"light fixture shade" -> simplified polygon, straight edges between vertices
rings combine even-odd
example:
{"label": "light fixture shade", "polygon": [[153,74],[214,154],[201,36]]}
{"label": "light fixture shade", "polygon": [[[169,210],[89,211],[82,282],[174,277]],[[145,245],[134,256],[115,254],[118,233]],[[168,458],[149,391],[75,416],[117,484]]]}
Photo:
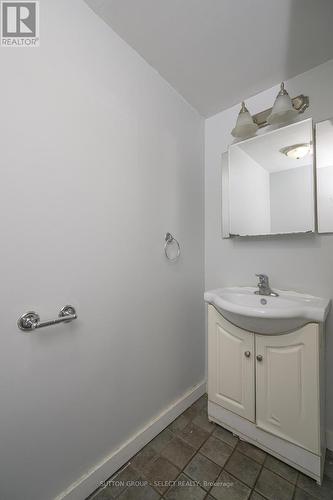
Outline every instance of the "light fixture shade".
{"label": "light fixture shade", "polygon": [[240,112],[239,112],[235,128],[233,129],[231,133],[234,137],[238,138],[242,138],[244,139],[250,137],[255,134],[258,128],[258,125],[254,123],[253,119],[251,115],[247,109],[243,101]]}
{"label": "light fixture shade", "polygon": [[311,143],[298,143],[300,144],[296,144],[281,149],[280,152],[287,156],[288,158],[297,160],[301,159],[305,157],[310,153],[312,153],[312,148]]}
{"label": "light fixture shade", "polygon": [[288,93],[284,88],[284,84],[282,81],[280,88],[280,90],[277,96],[273,107],[270,115],[268,116],[267,121],[270,124],[277,124],[282,123],[293,120],[297,112],[293,107],[291,99]]}

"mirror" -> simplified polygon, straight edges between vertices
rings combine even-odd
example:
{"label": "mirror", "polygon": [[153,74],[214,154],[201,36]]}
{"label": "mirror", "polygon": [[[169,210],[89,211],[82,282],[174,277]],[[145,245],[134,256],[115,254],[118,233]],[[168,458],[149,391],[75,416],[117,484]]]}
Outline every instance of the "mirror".
{"label": "mirror", "polygon": [[228,229],[229,235],[249,236],[288,233],[313,232],[315,229],[314,192],[313,135],[312,119],[307,119],[241,142],[229,146],[228,175],[222,165],[222,178],[227,179],[223,183],[222,204],[228,202]]}
{"label": "mirror", "polygon": [[318,233],[333,232],[333,118],[316,124],[316,163],[317,185],[317,206],[318,228]]}

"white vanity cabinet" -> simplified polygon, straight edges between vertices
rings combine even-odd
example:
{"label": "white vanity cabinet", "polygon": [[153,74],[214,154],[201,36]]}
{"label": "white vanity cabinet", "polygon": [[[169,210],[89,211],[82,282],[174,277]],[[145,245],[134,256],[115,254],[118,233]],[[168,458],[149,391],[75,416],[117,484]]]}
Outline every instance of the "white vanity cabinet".
{"label": "white vanity cabinet", "polygon": [[323,418],[324,385],[323,366],[324,341],[322,324],[309,323],[295,331],[288,333],[272,335],[257,334],[237,327],[224,318],[212,305],[208,305],[208,411],[210,420],[220,424],[239,436],[272,454],[320,482],[325,455],[325,444]]}
{"label": "white vanity cabinet", "polygon": [[254,361],[255,345],[255,335],[239,328],[235,326],[223,318],[216,310],[213,306],[208,306],[209,342],[208,383],[208,390],[209,400],[251,421],[255,422],[255,365]]}
{"label": "white vanity cabinet", "polygon": [[262,360],[256,362],[256,423],[259,428],[271,433],[305,448],[314,453],[320,453],[320,438],[319,434],[320,424],[319,389],[319,324],[308,324],[296,331],[288,334],[271,336],[255,335],[256,357]]}

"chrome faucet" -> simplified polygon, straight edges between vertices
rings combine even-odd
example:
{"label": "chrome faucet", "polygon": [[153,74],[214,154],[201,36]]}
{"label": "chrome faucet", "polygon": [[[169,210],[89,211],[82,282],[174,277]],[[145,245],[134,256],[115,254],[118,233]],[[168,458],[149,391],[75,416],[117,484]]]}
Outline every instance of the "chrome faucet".
{"label": "chrome faucet", "polygon": [[259,280],[257,287],[258,285],[259,290],[258,290],[253,293],[260,295],[276,297],[279,295],[277,293],[272,291],[269,284],[269,279],[267,275],[263,274],[256,274],[256,278],[257,276]]}

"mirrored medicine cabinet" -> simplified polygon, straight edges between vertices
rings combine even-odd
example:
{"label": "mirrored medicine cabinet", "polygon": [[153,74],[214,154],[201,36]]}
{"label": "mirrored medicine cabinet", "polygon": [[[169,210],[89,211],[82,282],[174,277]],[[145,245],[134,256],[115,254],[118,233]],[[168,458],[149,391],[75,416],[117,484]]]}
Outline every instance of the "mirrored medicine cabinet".
{"label": "mirrored medicine cabinet", "polygon": [[228,238],[234,236],[255,236],[321,232],[333,232],[333,119],[317,123],[314,128],[312,119],[306,119],[240,142],[230,145],[228,151],[222,155],[222,238]]}
{"label": "mirrored medicine cabinet", "polygon": [[319,233],[328,233],[333,232],[333,118],[315,124],[316,150],[316,171],[317,193],[317,229]]}

